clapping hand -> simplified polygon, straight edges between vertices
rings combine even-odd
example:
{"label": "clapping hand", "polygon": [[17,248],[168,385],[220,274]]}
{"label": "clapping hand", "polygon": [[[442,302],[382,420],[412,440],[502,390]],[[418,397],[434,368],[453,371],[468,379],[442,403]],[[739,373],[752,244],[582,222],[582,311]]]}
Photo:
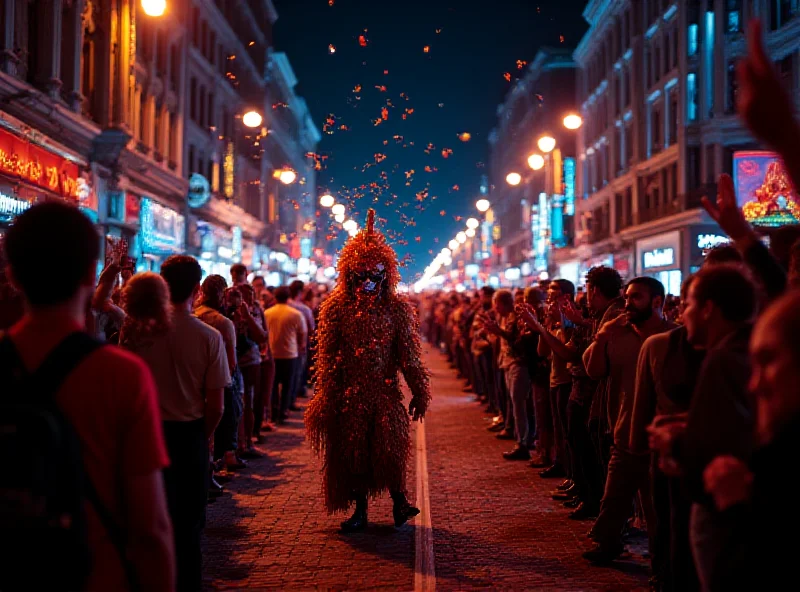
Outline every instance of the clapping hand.
{"label": "clapping hand", "polygon": [[731,456],[722,456],[714,459],[704,470],[703,478],[705,491],[711,495],[718,510],[724,511],[735,505],[747,501],[751,495],[753,479],[753,475],[745,464],[740,460]]}
{"label": "clapping hand", "polygon": [[560,311],[565,318],[574,324],[583,324],[584,320],[582,312],[578,309],[573,301],[565,298],[560,304]]}
{"label": "clapping hand", "polygon": [[520,304],[515,307],[515,311],[520,319],[526,327],[533,331],[542,333],[545,330],[537,318],[536,313],[532,306],[528,304]]}

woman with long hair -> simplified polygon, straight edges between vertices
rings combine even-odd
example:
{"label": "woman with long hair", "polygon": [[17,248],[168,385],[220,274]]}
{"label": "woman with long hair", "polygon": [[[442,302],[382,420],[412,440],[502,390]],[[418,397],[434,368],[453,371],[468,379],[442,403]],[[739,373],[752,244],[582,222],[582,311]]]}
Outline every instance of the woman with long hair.
{"label": "woman with long hair", "polygon": [[133,351],[144,344],[153,337],[164,333],[170,328],[172,308],[170,302],[170,294],[168,286],[161,276],[152,272],[144,272],[131,277],[122,290],[122,304],[126,315],[121,328],[119,344],[124,347]]}

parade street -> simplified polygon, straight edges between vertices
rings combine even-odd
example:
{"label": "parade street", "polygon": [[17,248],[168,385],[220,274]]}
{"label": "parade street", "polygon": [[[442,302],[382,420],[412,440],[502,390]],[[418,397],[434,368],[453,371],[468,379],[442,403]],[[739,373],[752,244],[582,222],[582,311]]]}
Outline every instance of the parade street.
{"label": "parade street", "polygon": [[560,480],[544,480],[525,462],[506,462],[500,454],[510,446],[485,430],[489,420],[470,394],[465,394],[443,356],[426,346],[425,361],[432,373],[433,406],[423,425],[411,433],[415,452],[408,480],[409,497],[423,513],[398,531],[391,522],[391,501],[387,495],[370,506],[368,531],[358,534],[340,535],[339,522],[348,516],[326,516],[321,500],[320,466],[305,440],[299,412],[278,431],[269,434],[261,448],[268,456],[254,461],[226,487],[226,494],[210,505],[204,543],[205,583],[206,590],[317,589],[347,590],[370,589],[416,590],[487,589],[629,590],[647,588],[646,540],[642,539],[628,545],[634,551],[610,568],[592,567],[580,556],[590,545],[585,535],[593,522],[571,522],[560,502],[552,501],[550,493]]}

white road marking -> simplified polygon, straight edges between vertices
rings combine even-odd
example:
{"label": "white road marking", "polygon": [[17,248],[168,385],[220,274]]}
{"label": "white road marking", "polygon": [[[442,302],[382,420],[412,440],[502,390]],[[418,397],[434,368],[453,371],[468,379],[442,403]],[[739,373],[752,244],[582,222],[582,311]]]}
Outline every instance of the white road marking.
{"label": "white road marking", "polygon": [[428,592],[435,590],[436,584],[433,544],[433,535],[431,521],[425,425],[424,423],[418,423],[416,427],[416,501],[421,511],[415,526],[415,569],[414,588],[415,592],[423,591]]}

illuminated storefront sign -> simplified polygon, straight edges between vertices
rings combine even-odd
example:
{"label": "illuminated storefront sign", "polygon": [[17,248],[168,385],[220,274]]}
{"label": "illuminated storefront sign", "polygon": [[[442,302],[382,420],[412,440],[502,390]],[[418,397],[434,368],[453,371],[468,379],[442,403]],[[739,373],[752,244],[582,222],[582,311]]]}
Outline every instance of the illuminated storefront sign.
{"label": "illuminated storefront sign", "polygon": [[697,248],[703,251],[713,248],[720,245],[729,243],[730,241],[729,237],[722,235],[707,233],[697,235]]}
{"label": "illuminated storefront sign", "polygon": [[672,266],[675,261],[673,248],[665,248],[663,249],[655,249],[651,251],[647,251],[643,253],[643,268],[648,269]]}
{"label": "illuminated storefront sign", "polygon": [[41,147],[35,145],[4,130],[0,130],[0,172],[20,179],[57,194],[63,197],[78,198],[79,181],[80,175],[78,165]]}
{"label": "illuminated storefront sign", "polygon": [[9,221],[26,210],[31,206],[31,203],[25,200],[2,193],[0,193],[0,222],[5,222]]}
{"label": "illuminated storefront sign", "polygon": [[223,192],[226,198],[232,198],[234,194],[234,175],[235,167],[234,146],[233,142],[228,142],[226,148],[223,160]]}
{"label": "illuminated storefront sign", "polygon": [[575,177],[576,165],[575,158],[568,157],[564,159],[563,169],[564,167],[564,197],[565,201],[564,210],[564,214],[569,216],[574,215],[575,211],[574,203],[575,197]]}
{"label": "illuminated storefront sign", "polygon": [[175,211],[156,202],[144,196],[140,201],[140,222],[142,242],[142,248],[143,252],[162,253],[179,252],[183,250],[184,236],[184,217]]}
{"label": "illuminated storefront sign", "polygon": [[208,180],[204,176],[197,173],[192,173],[189,179],[189,184],[188,203],[191,208],[200,208],[206,203],[207,203],[211,195],[210,185]]}

